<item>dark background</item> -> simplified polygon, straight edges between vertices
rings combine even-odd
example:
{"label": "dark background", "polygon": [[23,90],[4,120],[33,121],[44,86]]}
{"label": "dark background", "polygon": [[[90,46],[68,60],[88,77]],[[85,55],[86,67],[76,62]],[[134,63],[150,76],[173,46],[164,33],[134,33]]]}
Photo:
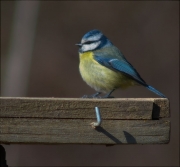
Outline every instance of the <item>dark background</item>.
{"label": "dark background", "polygon": [[[77,1],[73,2],[69,1],[65,2],[61,1],[40,1],[37,5],[38,10],[34,32],[33,47],[31,48],[30,61],[23,60],[24,69],[28,70],[28,75],[18,79],[26,88],[22,91],[14,91],[22,89],[20,84],[15,85],[16,73],[7,81],[9,66],[13,67],[17,66],[15,59],[9,64],[11,58],[12,40],[12,34],[14,25],[17,21],[14,15],[18,2],[8,1],[1,1],[1,74],[2,96],[54,97],[80,97],[85,94],[92,94],[95,92],[83,82],[80,76],[78,68],[79,60],[78,53],[78,49],[74,44],[79,42],[84,34],[93,29],[99,29],[119,48],[130,62],[137,70],[145,81],[159,90],[169,98],[171,106],[171,139],[169,144],[163,145],[122,145],[107,147],[103,145],[4,145],[7,155],[7,161],[9,166],[53,166],[70,165],[83,166],[87,165],[122,166],[177,166],[179,163],[179,64],[179,1],[115,1],[111,2],[105,1]],[[134,87],[127,90],[116,90],[113,95],[120,98],[129,97],[138,98],[159,97],[142,87]],[[28,46],[28,41],[21,33],[18,34],[18,38],[23,40],[24,44]],[[7,84],[14,85],[13,89],[8,89]],[[24,1],[24,3],[36,3],[31,1]],[[19,21],[21,24],[21,17]]]}

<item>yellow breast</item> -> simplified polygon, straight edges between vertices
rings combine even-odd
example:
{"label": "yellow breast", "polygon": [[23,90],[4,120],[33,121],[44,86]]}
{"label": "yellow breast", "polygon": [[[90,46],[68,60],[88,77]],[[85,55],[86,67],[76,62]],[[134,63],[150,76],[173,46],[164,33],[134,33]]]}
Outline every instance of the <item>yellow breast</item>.
{"label": "yellow breast", "polygon": [[87,84],[93,88],[98,92],[101,92],[106,93],[112,90],[120,87],[123,88],[130,87],[128,86],[134,85],[134,82],[124,75],[119,72],[116,72],[107,68],[104,66],[103,66],[93,59],[93,52],[86,52],[81,54],[80,55],[80,63],[79,67],[80,73],[83,79]]}

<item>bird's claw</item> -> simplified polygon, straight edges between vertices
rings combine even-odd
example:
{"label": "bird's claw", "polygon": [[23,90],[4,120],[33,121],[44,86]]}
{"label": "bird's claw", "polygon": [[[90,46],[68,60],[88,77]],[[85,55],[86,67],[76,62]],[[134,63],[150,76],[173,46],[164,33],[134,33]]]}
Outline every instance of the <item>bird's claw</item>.
{"label": "bird's claw", "polygon": [[115,89],[113,89],[113,90],[104,96],[98,96],[102,93],[100,92],[98,92],[92,95],[85,95],[81,97],[83,98],[115,98],[112,96],[110,96],[111,94]]}
{"label": "bird's claw", "polygon": [[90,95],[85,95],[81,97],[84,98],[101,98],[103,97]]}
{"label": "bird's claw", "polygon": [[85,95],[81,98],[102,98],[99,96],[97,96],[101,93],[99,92],[96,93],[92,95]]}
{"label": "bird's claw", "polygon": [[89,98],[88,95],[83,95],[82,98]]}

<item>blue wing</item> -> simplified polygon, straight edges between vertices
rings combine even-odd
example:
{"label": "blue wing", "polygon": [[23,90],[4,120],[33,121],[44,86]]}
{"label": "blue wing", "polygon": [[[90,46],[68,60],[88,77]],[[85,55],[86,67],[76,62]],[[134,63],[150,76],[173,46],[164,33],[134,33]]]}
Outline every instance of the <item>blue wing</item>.
{"label": "blue wing", "polygon": [[99,56],[95,55],[94,58],[97,62],[106,67],[111,69],[112,70],[120,72],[135,80],[139,83],[145,85],[143,86],[147,85],[143,79],[142,79],[138,73],[131,64],[127,62],[127,61],[123,59],[111,58]]}
{"label": "blue wing", "polygon": [[129,77],[133,79],[140,84],[144,86],[151,91],[162,97],[166,98],[167,97],[160,92],[151,86],[147,84],[146,83],[141,77],[131,64],[123,57],[120,59],[116,57],[117,58],[111,58],[107,56],[109,55],[107,55],[103,57],[101,55],[97,56],[99,55],[94,55],[94,59],[99,63],[104,66],[112,70],[123,73],[123,74],[128,76]]}

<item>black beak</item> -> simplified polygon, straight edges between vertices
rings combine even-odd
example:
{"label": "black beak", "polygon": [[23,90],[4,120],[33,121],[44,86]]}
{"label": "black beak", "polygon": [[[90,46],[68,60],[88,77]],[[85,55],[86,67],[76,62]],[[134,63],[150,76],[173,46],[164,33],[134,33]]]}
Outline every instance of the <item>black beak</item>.
{"label": "black beak", "polygon": [[74,44],[80,47],[83,45],[80,43],[78,44]]}

